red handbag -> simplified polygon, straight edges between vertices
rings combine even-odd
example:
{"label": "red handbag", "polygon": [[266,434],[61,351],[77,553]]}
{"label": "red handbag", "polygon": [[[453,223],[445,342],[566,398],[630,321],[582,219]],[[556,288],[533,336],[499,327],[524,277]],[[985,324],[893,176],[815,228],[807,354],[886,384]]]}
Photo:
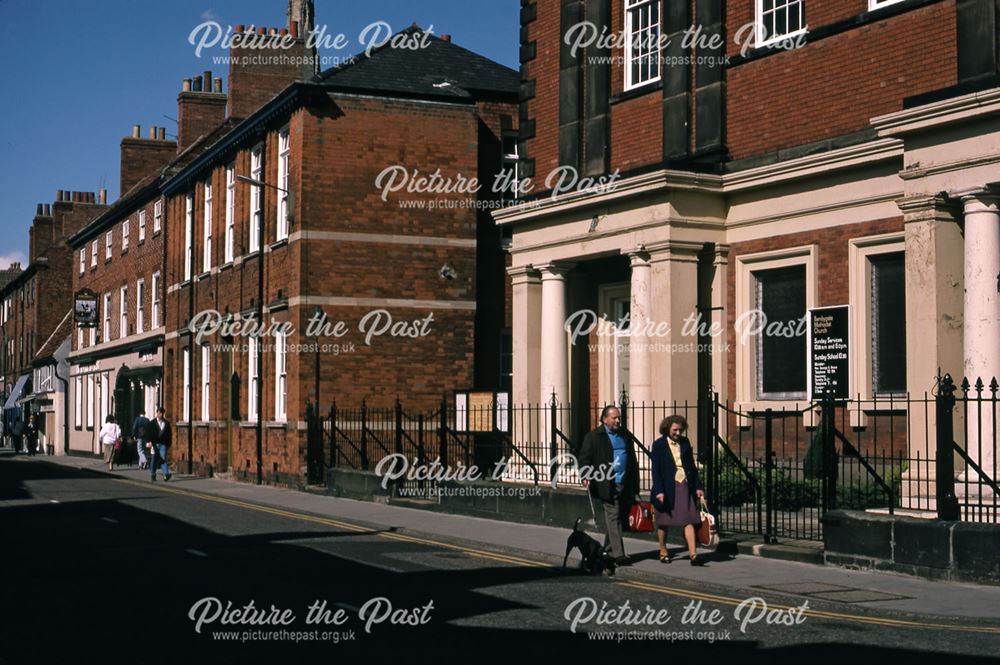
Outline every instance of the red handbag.
{"label": "red handbag", "polygon": [[654,522],[651,503],[643,501],[638,501],[632,505],[629,512],[628,525],[628,531],[634,532],[647,533],[654,531]]}

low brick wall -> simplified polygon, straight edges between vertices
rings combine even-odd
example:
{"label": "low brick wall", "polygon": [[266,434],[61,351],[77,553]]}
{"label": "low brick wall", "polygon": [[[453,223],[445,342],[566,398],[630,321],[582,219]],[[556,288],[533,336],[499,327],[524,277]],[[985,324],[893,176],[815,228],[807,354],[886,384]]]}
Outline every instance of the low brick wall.
{"label": "low brick wall", "polygon": [[932,579],[973,582],[1000,585],[1000,525],[934,520],[851,511],[832,511],[824,517],[824,559],[826,564],[862,570],[890,571]]}

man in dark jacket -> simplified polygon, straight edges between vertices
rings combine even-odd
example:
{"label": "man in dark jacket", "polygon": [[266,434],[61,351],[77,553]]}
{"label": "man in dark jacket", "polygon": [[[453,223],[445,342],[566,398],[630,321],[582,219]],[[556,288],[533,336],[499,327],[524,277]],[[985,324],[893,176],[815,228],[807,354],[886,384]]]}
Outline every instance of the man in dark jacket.
{"label": "man in dark jacket", "polygon": [[172,441],[172,429],[169,422],[165,418],[165,412],[162,406],[156,408],[156,418],[148,427],[152,442],[153,458],[150,468],[152,481],[156,481],[156,467],[162,465],[164,481],[169,481],[171,474],[167,462],[167,453]]}
{"label": "man in dark jacket", "polygon": [[[583,483],[590,493],[601,500],[605,516],[606,548],[610,545],[611,551],[618,565],[627,563],[622,536],[622,525],[627,523],[628,512],[638,492],[638,464],[631,435],[621,427],[620,409],[607,405],[602,411],[601,418],[602,424],[585,436],[580,451],[579,466],[586,471]],[[587,469],[592,474],[590,478],[586,477]]]}

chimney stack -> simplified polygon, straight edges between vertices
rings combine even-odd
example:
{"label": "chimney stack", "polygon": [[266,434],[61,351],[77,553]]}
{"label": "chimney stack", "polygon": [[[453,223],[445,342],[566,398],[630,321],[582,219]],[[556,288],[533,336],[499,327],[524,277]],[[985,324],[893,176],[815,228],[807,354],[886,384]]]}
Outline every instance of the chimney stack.
{"label": "chimney stack", "polygon": [[[140,138],[141,125],[133,125],[132,137],[126,137],[121,140],[120,173],[120,197],[124,195],[141,180],[168,163],[176,154],[176,143],[161,140],[165,137],[161,127],[153,126],[149,127],[149,139]],[[91,191],[90,196],[90,203],[97,201]]]}
{"label": "chimney stack", "polygon": [[99,202],[102,206],[107,204],[107,188],[101,188],[99,194]]}
{"label": "chimney stack", "polygon": [[178,132],[177,151],[182,152],[202,136],[212,131],[225,121],[227,98],[223,92],[221,77],[213,78],[212,71],[204,71],[203,74],[184,80],[182,90],[178,97]]}

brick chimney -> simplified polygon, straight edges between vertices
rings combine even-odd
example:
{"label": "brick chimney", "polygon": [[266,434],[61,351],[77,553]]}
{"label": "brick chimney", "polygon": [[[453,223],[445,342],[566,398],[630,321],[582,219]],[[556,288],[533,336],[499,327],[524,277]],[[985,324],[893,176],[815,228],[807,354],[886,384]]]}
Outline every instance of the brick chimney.
{"label": "brick chimney", "polygon": [[[103,201],[93,192],[78,192],[66,190],[58,190],[55,200],[51,206],[43,205],[43,217],[49,218],[52,228],[52,236],[56,244],[70,237],[79,231],[110,207],[106,203],[106,197]],[[37,250],[32,249],[33,254],[42,254],[45,250],[36,244]],[[35,224],[40,220],[37,215]],[[36,241],[33,236],[32,242]]]}
{"label": "brick chimney", "polygon": [[295,81],[309,79],[318,73],[318,58],[314,47],[307,48],[306,43],[314,24],[314,4],[312,0],[289,0],[288,27],[280,29],[237,25],[230,51],[229,94],[229,117],[245,118]]}
{"label": "brick chimney", "polygon": [[177,153],[181,152],[190,146],[200,137],[212,131],[225,120],[226,114],[227,98],[222,89],[222,81],[220,77],[213,78],[211,71],[205,71],[202,75],[183,80],[182,90],[178,97],[178,130]]}
{"label": "brick chimney", "polygon": [[121,142],[120,196],[122,196],[141,180],[166,164],[177,155],[177,142],[165,140],[165,132],[161,132],[159,127],[150,127],[150,138],[141,138],[141,125],[134,125],[132,136],[123,138]]}
{"label": "brick chimney", "polygon": [[33,261],[56,242],[55,226],[47,204],[38,204],[36,213],[29,231],[29,262]]}

